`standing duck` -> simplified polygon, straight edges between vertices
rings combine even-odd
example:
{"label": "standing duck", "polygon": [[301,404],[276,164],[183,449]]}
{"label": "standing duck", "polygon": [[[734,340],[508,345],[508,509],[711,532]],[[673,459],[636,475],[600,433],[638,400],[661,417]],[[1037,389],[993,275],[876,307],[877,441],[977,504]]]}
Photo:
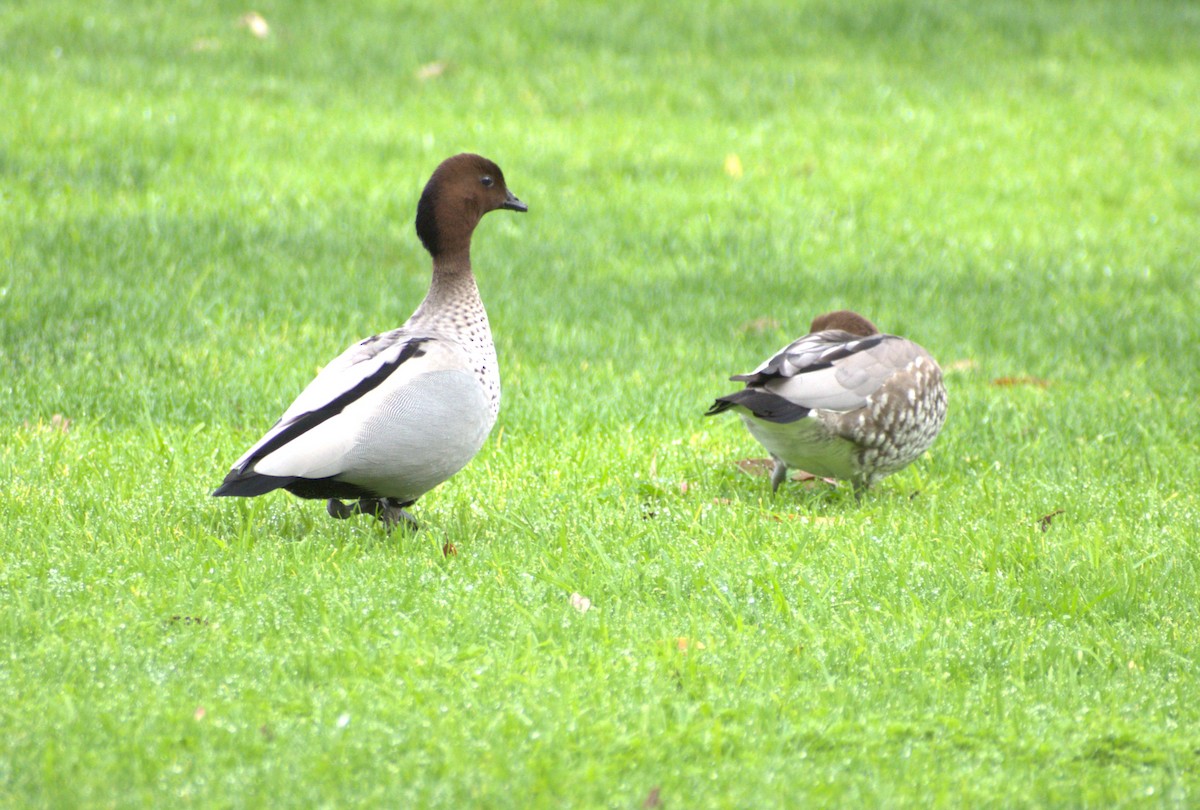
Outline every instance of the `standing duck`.
{"label": "standing duck", "polygon": [[939,366],[924,348],[904,338],[880,333],[874,324],[857,313],[843,310],[820,315],[812,322],[810,333],[793,342],[750,373],[731,377],[746,384],[745,389],[717,399],[706,416],[735,408],[753,436],[769,451],[774,461],[773,492],[786,479],[789,467],[798,467],[818,476],[850,480],[859,494],[884,477],[909,465],[932,445],[946,418],[947,396]]}
{"label": "standing duck", "polygon": [[484,214],[500,208],[524,213],[528,207],[508,190],[499,166],[475,154],[460,154],[441,162],[424,188],[417,207],[416,232],[432,259],[432,281],[423,302],[401,327],[357,342],[328,364],[303,391],[268,432],[235,463],[214,496],[256,496],[281,488],[303,498],[328,499],[328,513],[339,520],[361,512],[377,516],[390,529],[400,520],[417,525],[405,508],[463,468],[478,452],[496,420],[501,396],[496,354],[488,319],[470,266],[471,235]]}

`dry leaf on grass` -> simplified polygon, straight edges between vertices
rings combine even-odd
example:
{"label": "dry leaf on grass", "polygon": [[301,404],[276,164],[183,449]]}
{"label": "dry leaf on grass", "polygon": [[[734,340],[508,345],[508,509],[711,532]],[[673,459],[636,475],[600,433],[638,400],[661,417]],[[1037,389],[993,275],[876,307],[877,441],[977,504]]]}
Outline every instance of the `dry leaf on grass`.
{"label": "dry leaf on grass", "polygon": [[[774,468],[774,461],[769,458],[748,458],[739,460],[735,463],[742,472],[749,475],[758,477],[772,475]],[[798,482],[821,482],[831,485],[836,485],[836,479],[819,477],[811,473],[801,470],[789,473],[790,480]]]}
{"label": "dry leaf on grass", "polygon": [[201,617],[178,615],[172,615],[168,621],[169,624],[198,625],[208,625],[210,620]]}
{"label": "dry leaf on grass", "polygon": [[767,316],[763,316],[743,323],[737,327],[737,331],[741,333],[748,333],[759,334],[777,329],[782,325],[777,319]]}
{"label": "dry leaf on grass", "polygon": [[416,72],[416,78],[421,81],[427,81],[442,76],[448,68],[448,63],[444,61],[438,60],[420,66]]}
{"label": "dry leaf on grass", "polygon": [[752,476],[765,476],[772,473],[774,466],[774,462],[768,458],[747,458],[736,461],[736,464],[741,471]]}
{"label": "dry leaf on grass", "polygon": [[1048,388],[1052,383],[1047,380],[1030,376],[1007,376],[993,379],[990,384],[998,387],[1031,386],[1043,388]]}
{"label": "dry leaf on grass", "polygon": [[262,15],[254,11],[243,14],[238,21],[238,25],[247,28],[252,35],[261,40],[267,38],[270,34],[270,26]]}
{"label": "dry leaf on grass", "polygon": [[1040,529],[1044,532],[1049,529],[1054,519],[1058,516],[1065,513],[1065,510],[1060,508],[1053,511],[1038,518],[1038,522]]}
{"label": "dry leaf on grass", "polygon": [[724,163],[724,170],[731,178],[739,179],[743,176],[744,172],[742,164],[739,157],[736,153],[731,153],[726,156]]}
{"label": "dry leaf on grass", "polygon": [[813,516],[791,513],[785,513],[783,514],[771,514],[770,516],[774,521],[782,523],[785,519],[805,524],[809,524],[817,526],[829,526],[838,525],[842,520],[836,517],[819,515]]}
{"label": "dry leaf on grass", "polygon": [[827,478],[822,478],[806,471],[801,470],[790,474],[790,478],[795,481],[825,481],[826,483],[835,484],[837,479]]}
{"label": "dry leaf on grass", "polygon": [[23,428],[32,432],[54,432],[65,434],[69,432],[71,425],[71,420],[65,417],[61,414],[55,413],[47,423],[40,420],[34,423],[27,420],[22,423]]}
{"label": "dry leaf on grass", "polygon": [[444,557],[447,557],[457,555],[457,550],[455,546],[452,542],[446,542],[443,546],[442,550]]}

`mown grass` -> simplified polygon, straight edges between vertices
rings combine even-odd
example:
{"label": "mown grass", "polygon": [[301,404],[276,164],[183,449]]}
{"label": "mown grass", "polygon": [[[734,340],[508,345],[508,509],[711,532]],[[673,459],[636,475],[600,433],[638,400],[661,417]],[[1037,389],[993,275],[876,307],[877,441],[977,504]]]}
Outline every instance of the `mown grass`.
{"label": "mown grass", "polygon": [[[237,25],[239,4],[18,2],[0,6],[0,419],[0,640],[0,800],[11,806],[277,805],[714,807],[877,806],[1191,806],[1200,791],[1197,529],[1200,261],[1200,13],[1188,3],[695,3],[362,3],[259,5],[272,33],[261,41]],[[400,323],[423,294],[429,270],[410,226],[417,194],[439,159],[468,148],[497,159],[530,214],[488,216],[477,234],[474,259],[501,353],[506,396],[499,426],[479,459],[417,506],[422,532],[388,537],[367,521],[330,522],[320,505],[278,496],[218,503],[207,492],[320,366],[350,341]],[[700,417],[728,381],[801,332],[814,314],[847,305],[924,344],[948,367],[951,419],[930,455],[865,496],[792,485],[776,496],[733,463],[762,453],[736,421]]]}

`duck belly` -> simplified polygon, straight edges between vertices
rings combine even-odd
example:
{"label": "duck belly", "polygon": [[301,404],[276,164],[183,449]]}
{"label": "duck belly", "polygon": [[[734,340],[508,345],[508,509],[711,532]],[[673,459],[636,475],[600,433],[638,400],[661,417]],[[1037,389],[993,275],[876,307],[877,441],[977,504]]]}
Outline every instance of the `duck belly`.
{"label": "duck belly", "polygon": [[793,422],[782,423],[763,420],[746,413],[738,413],[751,434],[775,457],[783,461],[787,466],[803,470],[817,476],[841,479],[852,479],[858,475],[857,448],[853,443],[830,432],[814,412],[808,416]]}

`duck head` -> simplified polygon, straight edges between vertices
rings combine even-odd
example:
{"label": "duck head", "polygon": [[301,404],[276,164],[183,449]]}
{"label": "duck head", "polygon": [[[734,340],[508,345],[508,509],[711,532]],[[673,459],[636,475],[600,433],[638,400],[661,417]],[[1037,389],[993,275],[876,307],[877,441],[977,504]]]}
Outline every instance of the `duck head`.
{"label": "duck head", "polygon": [[879,330],[871,321],[855,312],[847,310],[838,310],[815,317],[810,327],[810,333],[825,331],[838,330],[865,337],[879,334]]}
{"label": "duck head", "polygon": [[483,215],[493,210],[504,209],[520,212],[528,211],[527,206],[508,189],[501,169],[492,161],[476,154],[462,153],[446,159],[437,168],[426,185],[418,204],[415,229],[423,245],[435,257],[468,250],[473,232]]}

